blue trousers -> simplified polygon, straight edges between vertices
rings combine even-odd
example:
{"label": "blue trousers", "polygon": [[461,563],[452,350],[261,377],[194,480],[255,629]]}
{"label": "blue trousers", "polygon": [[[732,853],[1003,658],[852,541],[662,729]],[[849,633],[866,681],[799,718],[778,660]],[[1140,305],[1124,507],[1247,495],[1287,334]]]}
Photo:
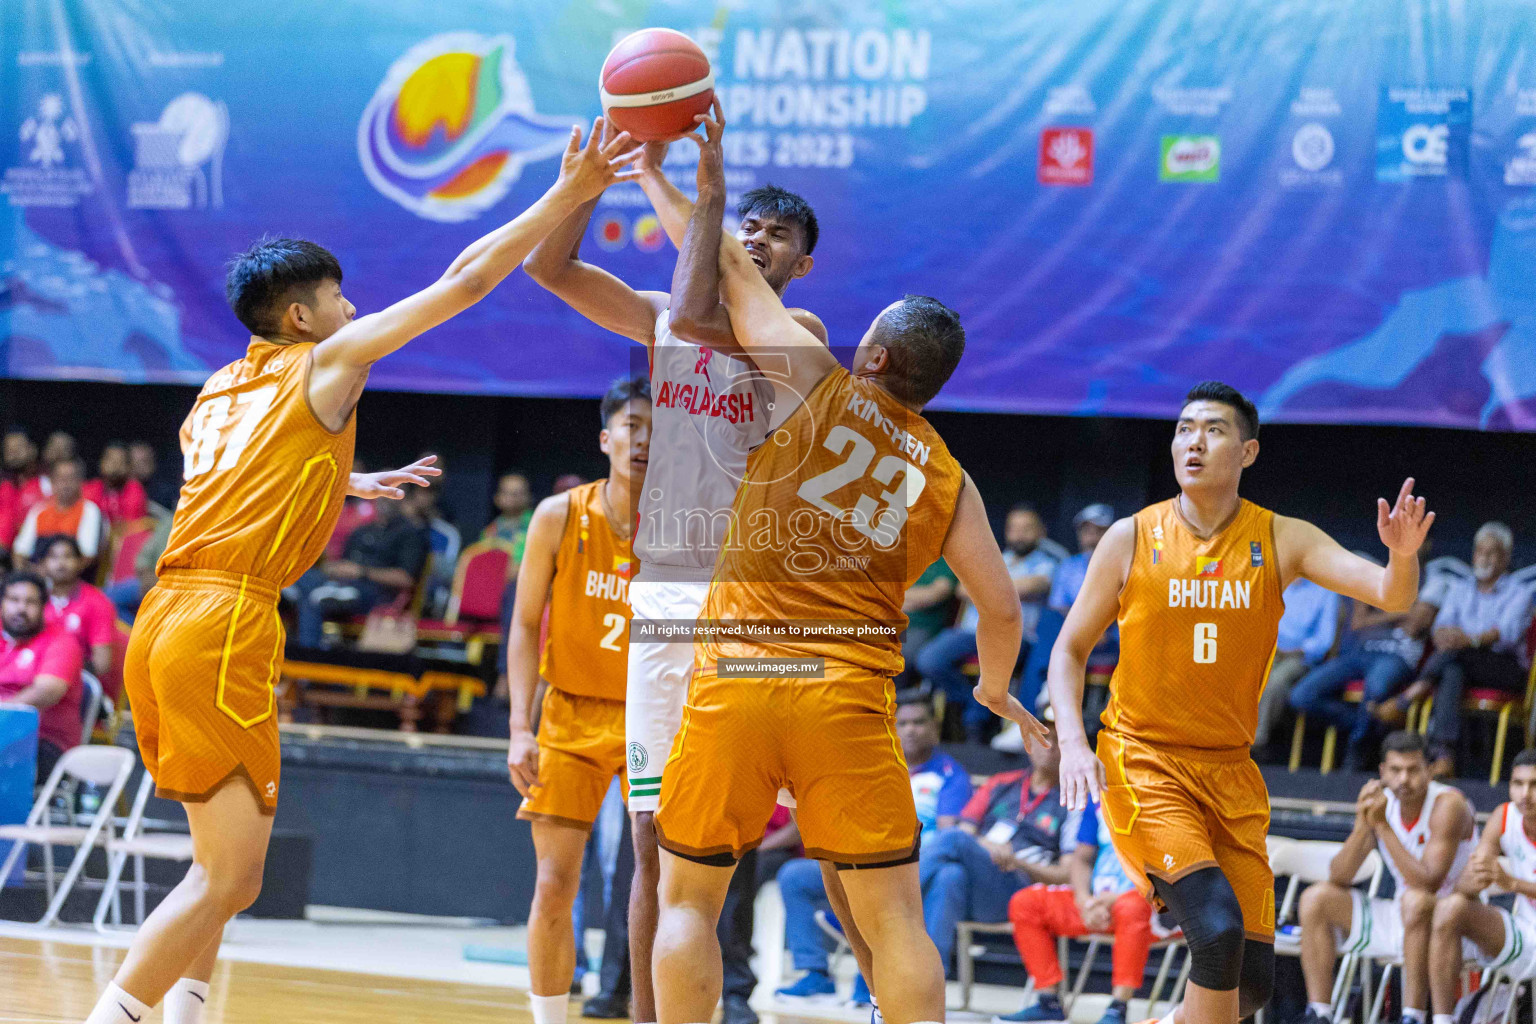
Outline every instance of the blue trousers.
{"label": "blue trousers", "polygon": [[1019,873],[1005,873],[996,866],[988,853],[972,835],[958,828],[939,830],[930,842],[925,841],[920,854],[919,869],[925,925],[948,972],[955,943],[955,927],[958,921],[969,920],[998,923],[1006,921],[1010,897],[1028,882]]}
{"label": "blue trousers", "polygon": [[[1374,721],[1364,705],[1384,701],[1404,687],[1411,677],[1414,668],[1397,655],[1364,651],[1351,651],[1321,665],[1307,673],[1293,686],[1288,700],[1296,711],[1324,720],[1348,736],[1346,752],[1354,752],[1370,737]],[[1346,683],[1364,678],[1364,694],[1360,704],[1351,704],[1341,699]]]}
{"label": "blue trousers", "polygon": [[991,712],[977,702],[972,694],[976,681],[962,672],[959,666],[977,653],[975,630],[952,627],[942,631],[917,653],[916,666],[921,676],[945,692],[948,703],[963,709],[963,722],[968,735],[980,736],[992,717]]}
{"label": "blue trousers", "polygon": [[785,910],[786,944],[791,954],[797,970],[828,972],[829,939],[815,923],[814,914],[817,909],[830,910],[819,861],[797,857],[785,863],[779,870],[777,879]]}

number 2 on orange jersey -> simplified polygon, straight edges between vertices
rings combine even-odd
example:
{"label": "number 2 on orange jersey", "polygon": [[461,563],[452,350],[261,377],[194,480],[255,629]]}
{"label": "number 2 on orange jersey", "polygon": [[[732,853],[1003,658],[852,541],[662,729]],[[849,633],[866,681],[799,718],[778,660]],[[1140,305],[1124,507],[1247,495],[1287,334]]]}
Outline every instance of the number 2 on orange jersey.
{"label": "number 2 on orange jersey", "polygon": [[609,613],[604,616],[603,623],[610,631],[602,638],[599,644],[602,648],[615,651],[623,650],[618,644],[618,639],[627,623],[623,615],[616,613]]}

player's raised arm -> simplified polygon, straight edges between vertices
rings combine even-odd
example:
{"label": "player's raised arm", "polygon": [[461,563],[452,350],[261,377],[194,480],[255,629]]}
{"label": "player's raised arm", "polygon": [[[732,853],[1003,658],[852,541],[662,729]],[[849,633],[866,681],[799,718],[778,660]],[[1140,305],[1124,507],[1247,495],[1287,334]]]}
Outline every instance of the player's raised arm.
{"label": "player's raised arm", "polygon": [[992,532],[980,493],[967,473],[943,547],[943,557],[967,592],[977,611],[976,644],[981,677],[974,691],[977,700],[996,714],[1021,726],[1028,747],[1039,749],[1046,745],[1046,730],[1010,692],[1009,682],[1020,648],[1022,625],[1020,602]]}
{"label": "player's raised arm", "polygon": [[482,299],[523,261],[532,248],[576,208],[594,198],[615,181],[630,180],[639,173],[623,169],[639,152],[624,150],[630,139],[624,133],[603,144],[600,118],[583,147],[580,128],[573,128],[557,181],[538,201],[509,223],[475,241],[461,253],[439,279],[425,289],[374,314],[352,320],[316,347],[309,392],[316,413],[330,422],[354,400],[358,374],[425,331],[440,324]]}
{"label": "player's raised arm", "polygon": [[1135,519],[1125,517],[1112,525],[1093,552],[1079,596],[1073,603],[1050,655],[1047,683],[1061,749],[1060,783],[1064,805],[1071,811],[1085,808],[1089,797],[1099,798],[1104,785],[1102,766],[1088,744],[1083,723],[1082,701],[1088,655],[1118,614],[1120,590],[1124,587],[1135,546]]}
{"label": "player's raised arm", "polygon": [[1378,498],[1377,528],[1380,539],[1389,550],[1388,565],[1384,568],[1347,550],[1314,525],[1298,519],[1275,516],[1276,543],[1285,569],[1285,584],[1300,575],[1328,589],[1390,612],[1405,612],[1417,598],[1419,578],[1418,552],[1436,515],[1425,511],[1425,500],[1412,494],[1414,478],[1406,479],[1393,506]]}
{"label": "player's raised arm", "polygon": [[539,637],[542,620],[554,576],[556,558],[570,508],[569,492],[550,496],[539,503],[529,524],[507,641],[507,664],[510,742],[508,756],[509,775],[518,792],[526,797],[538,774],[538,747],[531,725],[532,704],[539,677]]}
{"label": "player's raised arm", "polygon": [[428,455],[401,469],[371,473],[350,473],[346,495],[371,500],[380,498],[398,500],[404,497],[404,485],[411,484],[421,487],[430,487],[429,477],[441,476],[442,470],[435,466],[438,456]]}

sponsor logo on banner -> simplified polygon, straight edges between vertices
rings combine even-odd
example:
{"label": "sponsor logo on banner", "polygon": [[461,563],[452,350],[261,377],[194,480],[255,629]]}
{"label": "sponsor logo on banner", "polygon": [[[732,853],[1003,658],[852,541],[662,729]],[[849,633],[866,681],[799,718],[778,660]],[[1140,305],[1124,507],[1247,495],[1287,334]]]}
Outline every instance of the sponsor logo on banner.
{"label": "sponsor logo on banner", "polygon": [[1521,136],[1515,143],[1517,152],[1507,160],[1504,166],[1504,184],[1511,186],[1523,186],[1536,185],[1536,130]]}
{"label": "sponsor logo on banner", "polygon": [[392,64],[363,112],[357,134],[358,155],[366,177],[378,191],[420,217],[448,223],[473,219],[503,198],[526,164],[561,154],[577,117],[550,117],[536,113],[527,80],[515,59],[512,36],[458,32],[434,36],[414,46]]}
{"label": "sponsor logo on banner", "polygon": [[1223,106],[1233,99],[1233,91],[1229,86],[1201,87],[1173,86],[1158,85],[1153,87],[1152,92],[1155,102],[1167,113],[1182,116],[1218,116]]}
{"label": "sponsor logo on banner", "polygon": [[624,219],[614,214],[605,214],[596,221],[594,234],[599,247],[609,252],[621,250],[628,241],[628,228]]}
{"label": "sponsor logo on banner", "polygon": [[1332,88],[1311,86],[1301,88],[1297,97],[1291,104],[1290,111],[1293,116],[1311,118],[1337,116],[1342,115],[1342,108]]}
{"label": "sponsor logo on banner", "polygon": [[666,240],[666,236],[659,220],[654,214],[646,213],[637,218],[634,225],[633,234],[635,246],[643,252],[656,252],[662,248]]}
{"label": "sponsor logo on banner", "polygon": [[1282,186],[1315,185],[1343,185],[1342,171],[1331,167],[1335,153],[1335,142],[1331,131],[1321,123],[1311,122],[1301,126],[1291,139],[1290,154],[1294,167],[1282,167],[1279,177]]}
{"label": "sponsor logo on banner", "polygon": [[1091,183],[1093,175],[1093,131],[1086,128],[1064,127],[1050,127],[1041,132],[1037,172],[1041,184],[1086,185]]}
{"label": "sponsor logo on banner", "polygon": [[24,119],[18,131],[22,164],[7,168],[0,188],[13,206],[70,207],[78,205],[80,198],[93,192],[93,185],[85,170],[74,165],[85,129],[77,112],[71,110],[62,93],[50,92],[42,96],[32,114]]}
{"label": "sponsor logo on banner", "polygon": [[222,208],[222,162],[229,131],[228,107],[197,92],[186,92],[169,102],[157,121],[135,123],[132,127],[135,145],[134,166],[128,177],[128,206],[140,209]]}
{"label": "sponsor logo on banner", "polygon": [[1471,111],[1470,92],[1463,88],[1409,88],[1383,87],[1378,107],[1378,120],[1376,177],[1380,182],[1401,182],[1423,177],[1464,176],[1469,145]]}
{"label": "sponsor logo on banner", "polygon": [[1097,106],[1088,89],[1079,84],[1052,87],[1048,90],[1043,112],[1048,117],[1056,117],[1065,115],[1090,116],[1097,113]]}
{"label": "sponsor logo on banner", "polygon": [[1161,141],[1161,154],[1159,168],[1159,180],[1177,182],[1214,182],[1219,180],[1220,160],[1220,142],[1216,135],[1164,135]]}

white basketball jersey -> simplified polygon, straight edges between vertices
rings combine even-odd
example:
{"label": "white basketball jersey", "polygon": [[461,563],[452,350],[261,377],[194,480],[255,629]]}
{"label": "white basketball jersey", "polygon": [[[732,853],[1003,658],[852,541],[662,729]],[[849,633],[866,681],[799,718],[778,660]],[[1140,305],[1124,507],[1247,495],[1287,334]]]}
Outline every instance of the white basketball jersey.
{"label": "white basketball jersey", "polygon": [[[1440,795],[1451,791],[1451,787],[1435,782],[1430,782],[1421,812],[1411,827],[1403,825],[1400,802],[1391,791],[1387,791],[1386,819],[1390,827],[1408,852],[1417,859],[1422,860],[1430,835],[1430,823],[1435,804]],[[1476,839],[1475,830],[1473,836],[1460,842],[1451,866],[1436,895],[1441,897],[1451,894],[1475,848]],[[1407,889],[1404,878],[1384,846],[1378,841],[1380,855],[1395,881],[1395,898],[1400,899]]]}
{"label": "white basketball jersey", "polygon": [[[1502,831],[1500,841],[1500,854],[1505,859],[1510,876],[1519,881],[1531,882],[1536,881],[1536,845],[1527,834],[1522,817],[1508,802],[1493,813],[1496,820],[1502,815]],[[1527,896],[1519,895],[1515,899],[1514,916],[1518,922],[1529,927],[1536,927],[1536,902]]]}
{"label": "white basketball jersey", "polygon": [[724,354],[677,339],[668,327],[669,311],[663,311],[656,321],[651,358],[652,424],[646,481],[638,506],[639,520],[633,548],[641,563],[637,579],[652,582],[710,582],[719,547],[729,531],[731,512],[750,452],[766,438],[773,395],[773,384],[747,358]]}

